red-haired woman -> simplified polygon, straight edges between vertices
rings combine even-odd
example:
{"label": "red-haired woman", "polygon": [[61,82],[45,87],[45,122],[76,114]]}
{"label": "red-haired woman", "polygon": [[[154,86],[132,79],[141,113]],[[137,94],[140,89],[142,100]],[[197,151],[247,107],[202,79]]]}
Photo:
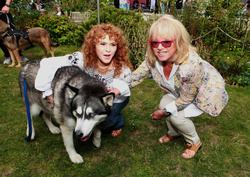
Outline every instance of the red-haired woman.
{"label": "red-haired woman", "polygon": [[127,84],[123,80],[131,75],[132,65],[129,58],[126,40],[121,30],[110,24],[102,24],[100,25],[96,25],[89,31],[84,40],[82,47],[82,52],[77,52],[65,56],[48,58],[42,60],[40,64],[40,68],[37,75],[35,84],[35,88],[43,92],[43,96],[50,103],[52,107],[54,106],[53,95],[51,87],[51,83],[58,68],[65,66],[75,65],[81,68],[90,75],[97,78],[106,84],[109,92],[114,92],[117,98],[115,98],[111,115],[100,124],[103,128],[112,130],[111,134],[114,138],[121,134],[121,128],[124,124],[123,117],[120,112],[129,102],[130,90]]}

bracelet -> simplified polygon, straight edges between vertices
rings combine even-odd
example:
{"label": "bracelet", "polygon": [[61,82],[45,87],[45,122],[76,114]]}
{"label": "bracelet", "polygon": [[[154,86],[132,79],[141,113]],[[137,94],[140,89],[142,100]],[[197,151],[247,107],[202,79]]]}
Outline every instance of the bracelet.
{"label": "bracelet", "polygon": [[163,110],[165,115],[168,116],[172,115],[171,114],[170,111],[169,113],[165,107]]}
{"label": "bracelet", "polygon": [[4,4],[8,7],[10,7],[10,4]]}

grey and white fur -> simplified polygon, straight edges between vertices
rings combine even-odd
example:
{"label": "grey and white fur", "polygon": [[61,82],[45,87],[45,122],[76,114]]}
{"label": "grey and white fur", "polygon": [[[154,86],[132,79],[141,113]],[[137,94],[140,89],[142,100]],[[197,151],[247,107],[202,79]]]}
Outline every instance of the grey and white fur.
{"label": "grey and white fur", "polygon": [[[101,143],[101,132],[97,125],[101,122],[111,113],[114,97],[114,93],[108,93],[104,83],[99,80],[88,75],[78,67],[74,66],[62,67],[56,73],[52,82],[52,86],[54,99],[54,108],[44,99],[42,97],[42,93],[34,88],[34,84],[37,73],[40,66],[40,59],[26,64],[22,68],[19,75],[19,84],[22,98],[25,104],[23,84],[23,79],[25,79],[27,86],[27,92],[30,110],[31,114],[31,118],[40,114],[43,112],[43,117],[50,131],[54,134],[58,134],[61,132],[66,150],[68,153],[70,158],[73,163],[82,163],[84,158],[76,152],[73,141],[73,136],[74,132],[83,141],[87,140],[93,131],[93,143],[96,147],[100,147]],[[52,115],[60,126],[60,128],[56,127],[51,121],[50,115]],[[31,139],[35,138],[35,132],[32,120],[32,130]],[[27,124],[27,134],[28,136],[29,128]]]}

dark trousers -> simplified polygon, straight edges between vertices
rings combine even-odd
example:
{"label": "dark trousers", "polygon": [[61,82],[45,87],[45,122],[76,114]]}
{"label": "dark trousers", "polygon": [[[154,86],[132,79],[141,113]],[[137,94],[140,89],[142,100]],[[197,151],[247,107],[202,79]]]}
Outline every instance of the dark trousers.
{"label": "dark trousers", "polygon": [[123,117],[121,113],[122,109],[127,105],[129,101],[129,97],[126,97],[128,98],[121,103],[114,103],[112,109],[111,115],[108,117],[100,124],[102,128],[106,129],[119,130],[124,124]]}
{"label": "dark trousers", "polygon": [[114,0],[114,6],[117,8],[119,8],[119,0]]}

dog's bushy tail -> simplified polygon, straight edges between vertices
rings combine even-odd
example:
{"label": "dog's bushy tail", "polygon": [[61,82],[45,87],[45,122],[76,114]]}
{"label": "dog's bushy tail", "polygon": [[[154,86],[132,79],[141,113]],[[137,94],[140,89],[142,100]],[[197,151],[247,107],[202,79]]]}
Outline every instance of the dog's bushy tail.
{"label": "dog's bushy tail", "polygon": [[58,47],[59,45],[59,44],[54,42],[50,40],[50,45],[53,47]]}

